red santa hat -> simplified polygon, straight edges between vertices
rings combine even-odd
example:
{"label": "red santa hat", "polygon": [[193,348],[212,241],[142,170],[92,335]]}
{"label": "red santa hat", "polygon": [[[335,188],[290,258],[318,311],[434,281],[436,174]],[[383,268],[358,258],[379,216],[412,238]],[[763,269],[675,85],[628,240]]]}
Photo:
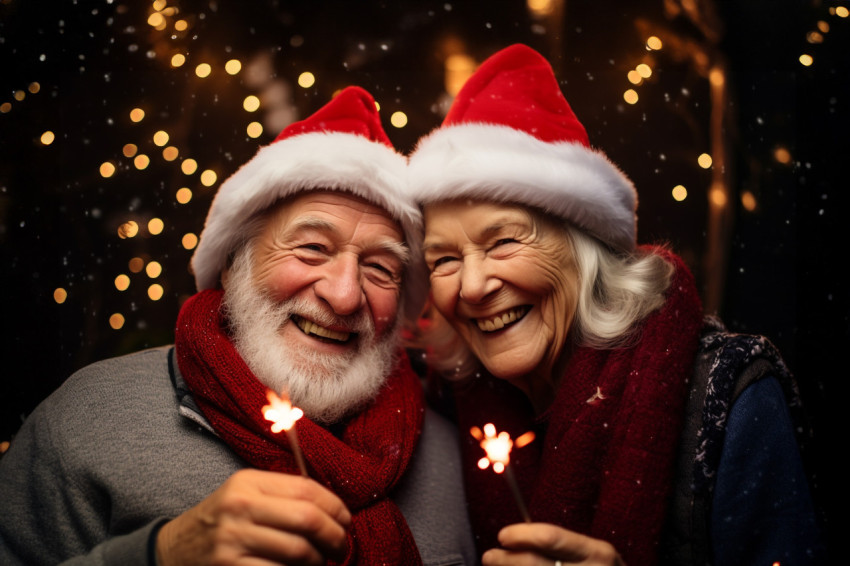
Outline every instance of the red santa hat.
{"label": "red santa hat", "polygon": [[448,199],[471,198],[534,206],[570,222],[616,250],[629,251],[635,247],[637,197],[633,184],[603,153],[590,147],[587,134],[562,93],[549,63],[538,53],[525,45],[517,44],[499,51],[484,62],[463,86],[441,126],[420,141],[409,159],[409,187],[420,204]]}
{"label": "red santa hat", "polygon": [[405,272],[404,297],[405,313],[410,321],[419,314],[426,295],[426,275],[419,259],[421,255],[421,214],[414,200],[404,191],[406,158],[395,150],[382,127],[374,100],[369,93],[358,87],[348,87],[310,117],[287,126],[272,143],[259,149],[256,155],[222,183],[212,203],[191,264],[198,290],[215,288],[231,254],[240,242],[245,224],[258,213],[272,206],[281,199],[310,190],[333,190],[354,194],[384,209],[401,225],[412,259]]}

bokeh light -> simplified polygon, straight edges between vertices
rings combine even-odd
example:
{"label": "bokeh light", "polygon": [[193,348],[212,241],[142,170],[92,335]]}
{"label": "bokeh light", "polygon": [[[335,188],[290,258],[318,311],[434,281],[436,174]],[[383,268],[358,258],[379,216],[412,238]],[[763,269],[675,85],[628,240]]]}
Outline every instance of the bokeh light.
{"label": "bokeh light", "polygon": [[179,189],[176,193],[175,197],[178,203],[185,204],[191,201],[192,197],[192,192],[188,187],[184,187]]}
{"label": "bokeh light", "polygon": [[53,299],[57,304],[61,304],[65,302],[68,296],[67,291],[63,288],[59,287],[54,290],[53,295]]}
{"label": "bokeh light", "polygon": [[101,164],[99,171],[102,177],[107,178],[111,177],[115,173],[116,169],[114,164],[108,161]]}
{"label": "bokeh light", "polygon": [[160,276],[162,272],[162,266],[159,262],[155,261],[151,261],[145,266],[145,271],[149,278],[154,279]]}
{"label": "bokeh light", "polygon": [[120,313],[116,313],[111,315],[109,319],[109,326],[115,330],[119,330],[124,326],[125,320],[124,316]]}
{"label": "bokeh light", "polygon": [[153,301],[157,301],[161,299],[164,293],[163,287],[158,284],[152,284],[148,289],[148,294],[149,298]]}
{"label": "bokeh light", "polygon": [[184,249],[188,250],[192,250],[197,246],[198,242],[198,237],[193,233],[186,233],[182,238],[181,242]]}
{"label": "bokeh light", "polygon": [[305,88],[309,88],[314,85],[316,80],[314,75],[310,72],[304,72],[299,75],[297,82],[300,87]]}
{"label": "bokeh light", "polygon": [[158,218],[152,218],[148,223],[148,229],[149,233],[153,235],[157,235],[161,233],[164,228],[164,223],[162,219]]}

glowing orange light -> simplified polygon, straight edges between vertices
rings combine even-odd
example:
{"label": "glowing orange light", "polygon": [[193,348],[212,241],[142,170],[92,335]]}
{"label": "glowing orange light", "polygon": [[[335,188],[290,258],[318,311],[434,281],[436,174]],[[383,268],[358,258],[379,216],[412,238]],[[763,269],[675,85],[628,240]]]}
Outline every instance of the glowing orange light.
{"label": "glowing orange light", "polygon": [[484,450],[487,455],[478,462],[479,469],[486,469],[491,463],[495,473],[503,473],[510,460],[510,453],[514,445],[518,448],[522,447],[533,441],[535,434],[530,431],[522,435],[513,441],[507,432],[496,433],[495,426],[491,423],[484,425],[483,431],[477,427],[472,427],[470,432]]}
{"label": "glowing orange light", "polygon": [[531,520],[515,478],[509,465],[511,449],[515,446],[520,448],[530,443],[536,436],[531,430],[518,437],[515,441],[511,440],[510,435],[506,432],[497,433],[496,428],[491,422],[483,426],[483,431],[477,427],[471,427],[470,432],[484,450],[487,455],[478,462],[478,468],[485,469],[491,464],[495,473],[500,474],[505,471],[504,476],[510,488],[524,521],[530,524]]}
{"label": "glowing orange light", "polygon": [[297,437],[294,426],[296,421],[300,419],[303,415],[303,411],[292,405],[287,394],[283,393],[281,398],[273,391],[269,390],[266,395],[270,405],[265,405],[262,409],[263,416],[267,420],[272,421],[271,432],[276,433],[286,431],[294,455],[297,463],[303,476],[307,477],[306,467],[298,444]]}
{"label": "glowing orange light", "polygon": [[297,420],[303,416],[303,411],[297,407],[293,407],[287,395],[285,393],[281,399],[274,391],[269,390],[267,393],[267,398],[270,404],[263,407],[263,415],[265,419],[273,422],[271,429],[275,434],[285,430],[290,430]]}

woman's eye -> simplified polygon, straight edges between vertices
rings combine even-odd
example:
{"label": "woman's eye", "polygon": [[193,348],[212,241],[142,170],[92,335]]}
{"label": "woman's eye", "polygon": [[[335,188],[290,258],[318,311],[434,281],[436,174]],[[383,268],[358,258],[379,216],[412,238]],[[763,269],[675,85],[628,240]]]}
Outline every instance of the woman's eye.
{"label": "woman's eye", "polygon": [[456,258],[449,256],[445,256],[437,259],[433,262],[433,268],[431,269],[435,269],[440,266],[455,260]]}
{"label": "woman's eye", "polygon": [[324,247],[320,244],[312,243],[310,244],[306,244],[299,246],[299,248],[308,251],[320,252],[324,251]]}

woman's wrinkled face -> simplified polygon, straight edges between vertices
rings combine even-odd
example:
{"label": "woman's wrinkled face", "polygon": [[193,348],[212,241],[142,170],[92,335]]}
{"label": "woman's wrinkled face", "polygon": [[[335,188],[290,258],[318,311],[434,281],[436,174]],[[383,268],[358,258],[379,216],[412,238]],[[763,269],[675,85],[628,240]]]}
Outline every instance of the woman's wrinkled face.
{"label": "woman's wrinkled face", "polygon": [[572,251],[563,228],[546,216],[525,207],[480,201],[459,200],[442,202],[425,206],[425,258],[430,270],[430,280],[434,305],[466,342],[475,355],[494,376],[510,380],[526,391],[535,379],[551,380],[553,369],[563,350],[577,304],[577,272]]}

